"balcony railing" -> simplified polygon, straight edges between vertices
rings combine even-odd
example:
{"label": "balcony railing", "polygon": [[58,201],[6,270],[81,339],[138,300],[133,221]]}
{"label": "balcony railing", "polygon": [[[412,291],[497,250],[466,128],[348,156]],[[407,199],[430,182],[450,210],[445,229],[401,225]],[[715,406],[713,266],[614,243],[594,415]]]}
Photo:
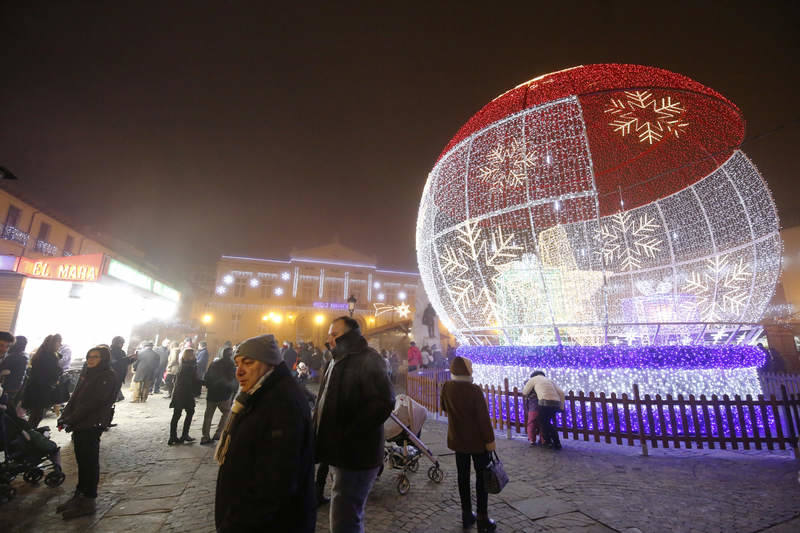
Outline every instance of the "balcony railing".
{"label": "balcony railing", "polygon": [[41,253],[45,255],[54,256],[57,254],[57,247],[51,243],[43,240],[37,240],[35,245],[34,250]]}
{"label": "balcony railing", "polygon": [[16,242],[24,246],[27,245],[29,238],[29,234],[24,232],[13,226],[7,225],[0,225],[0,228],[2,228],[2,239],[11,241]]}

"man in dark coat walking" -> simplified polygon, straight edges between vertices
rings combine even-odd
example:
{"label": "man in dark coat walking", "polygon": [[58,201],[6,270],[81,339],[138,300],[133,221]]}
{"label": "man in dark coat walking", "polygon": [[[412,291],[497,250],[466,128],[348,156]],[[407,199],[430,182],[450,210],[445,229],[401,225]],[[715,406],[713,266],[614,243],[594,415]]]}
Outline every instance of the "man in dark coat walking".
{"label": "man in dark coat walking", "polygon": [[146,401],[153,382],[153,377],[160,361],[159,355],[153,349],[154,343],[151,341],[145,341],[137,354],[136,360],[133,364],[134,369],[133,386],[133,398],[132,402],[137,403]]}
{"label": "man in dark coat walking", "polygon": [[293,533],[313,533],[316,521],[313,475],[313,433],[308,402],[283,361],[273,335],[263,335],[246,340],[238,346],[235,356],[237,368],[236,376],[242,391],[236,398],[231,417],[221,438],[215,456],[220,466],[216,485],[215,522],[219,533],[239,533],[269,531]]}
{"label": "man in dark coat walking", "polygon": [[[206,406],[203,422],[201,444],[207,444],[219,439],[228,419],[231,406],[231,401],[238,388],[238,383],[236,379],[236,367],[232,357],[232,348],[228,347],[223,350],[221,358],[213,361],[205,375],[205,385],[207,389]],[[217,426],[213,439],[210,436],[210,430],[213,414],[218,408],[222,414]]]}
{"label": "man in dark coat walking", "polygon": [[287,348],[283,352],[283,359],[289,371],[291,372],[297,360],[297,352],[295,351],[291,342],[289,342]]}
{"label": "man in dark coat walking", "polygon": [[361,334],[358,323],[350,317],[340,317],[331,323],[328,338],[333,357],[324,374],[315,410],[316,448],[316,461],[330,465],[333,475],[330,521],[332,532],[364,532],[364,510],[367,498],[383,460],[384,448],[383,425],[394,407],[394,395],[384,361],[378,353],[367,345],[367,341]]}

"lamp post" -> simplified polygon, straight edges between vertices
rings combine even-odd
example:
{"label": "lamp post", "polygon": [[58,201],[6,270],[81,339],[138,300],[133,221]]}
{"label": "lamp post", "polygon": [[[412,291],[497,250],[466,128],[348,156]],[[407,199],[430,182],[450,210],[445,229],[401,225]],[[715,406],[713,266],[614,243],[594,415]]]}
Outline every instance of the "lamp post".
{"label": "lamp post", "polygon": [[357,300],[352,294],[348,299],[347,301],[349,314],[352,319],[352,317],[354,312],[357,301]]}

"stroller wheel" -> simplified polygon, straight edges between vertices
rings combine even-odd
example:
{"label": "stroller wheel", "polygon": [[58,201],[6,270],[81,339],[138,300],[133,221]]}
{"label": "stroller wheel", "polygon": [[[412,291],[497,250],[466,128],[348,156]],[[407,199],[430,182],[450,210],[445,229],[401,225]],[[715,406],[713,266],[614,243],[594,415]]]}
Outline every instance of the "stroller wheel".
{"label": "stroller wheel", "polygon": [[39,468],[35,468],[24,472],[23,479],[27,482],[31,484],[35,484],[39,482],[42,478],[44,476],[44,472]]}
{"label": "stroller wheel", "polygon": [[428,476],[430,480],[436,483],[441,483],[444,478],[444,473],[438,465],[434,465],[429,468],[428,472]]}
{"label": "stroller wheel", "polygon": [[408,470],[415,473],[418,471],[419,465],[419,456],[415,456],[409,460],[407,467]]}
{"label": "stroller wheel", "polygon": [[59,471],[53,471],[47,474],[45,478],[45,484],[49,487],[57,487],[61,485],[64,481],[66,476],[62,471],[58,470]]}
{"label": "stroller wheel", "polygon": [[411,486],[410,481],[407,476],[401,473],[398,477],[397,486],[397,490],[400,495],[406,495],[409,491]]}
{"label": "stroller wheel", "polygon": [[8,485],[0,485],[0,504],[6,503],[12,500],[16,495],[16,489]]}

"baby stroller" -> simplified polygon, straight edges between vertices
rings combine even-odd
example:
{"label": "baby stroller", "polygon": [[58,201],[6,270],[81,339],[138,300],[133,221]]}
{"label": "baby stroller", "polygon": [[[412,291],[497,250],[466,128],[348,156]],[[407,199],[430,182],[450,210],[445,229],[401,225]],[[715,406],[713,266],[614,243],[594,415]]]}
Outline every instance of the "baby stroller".
{"label": "baby stroller", "polygon": [[[50,429],[46,426],[32,430],[26,421],[17,417],[14,408],[9,408],[7,396],[3,395],[0,376],[0,444],[4,453],[4,459],[0,466],[0,503],[5,503],[14,497],[17,491],[9,485],[21,473],[25,481],[36,485],[44,476],[45,484],[50,487],[60,486],[66,479],[60,465],[60,453],[58,445],[49,439]],[[46,475],[45,470],[51,470]]]}
{"label": "baby stroller", "polygon": [[429,468],[427,473],[430,480],[440,484],[444,478],[444,474],[436,458],[431,451],[420,439],[421,431],[427,416],[425,408],[405,394],[396,396],[395,408],[384,424],[385,439],[387,443],[384,449],[384,460],[394,469],[401,470],[397,480],[397,490],[402,495],[407,494],[411,486],[407,472],[417,472],[419,467],[419,460],[423,455],[434,464]]}

